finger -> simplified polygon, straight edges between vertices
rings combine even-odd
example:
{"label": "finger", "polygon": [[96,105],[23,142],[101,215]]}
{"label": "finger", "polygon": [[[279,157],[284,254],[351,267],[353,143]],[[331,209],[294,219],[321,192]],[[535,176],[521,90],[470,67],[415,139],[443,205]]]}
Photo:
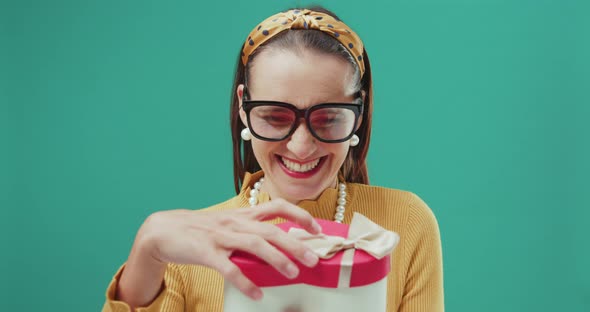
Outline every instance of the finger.
{"label": "finger", "polygon": [[276,226],[272,224],[257,222],[243,222],[240,227],[239,231],[260,236],[273,245],[285,252],[291,255],[300,262],[309,267],[315,266],[320,259],[304,244],[299,240],[291,236]]}
{"label": "finger", "polygon": [[237,289],[247,296],[254,300],[258,300],[262,299],[263,295],[262,290],[258,287],[244,275],[241,271],[238,266],[237,266],[227,258],[221,258],[214,262],[211,267],[221,273],[225,280],[229,282],[234,285]]}
{"label": "finger", "polygon": [[292,279],[298,276],[299,270],[297,266],[284,254],[260,236],[258,235],[242,233],[238,234],[232,233],[226,235],[219,243],[224,247],[228,249],[239,250],[255,255],[273,267],[279,272],[288,278]]}
{"label": "finger", "polygon": [[253,209],[249,209],[257,220],[263,221],[280,217],[296,223],[297,224],[307,231],[313,234],[317,234],[321,233],[321,227],[314,219],[309,212],[282,199],[276,199],[269,202],[261,204]]}

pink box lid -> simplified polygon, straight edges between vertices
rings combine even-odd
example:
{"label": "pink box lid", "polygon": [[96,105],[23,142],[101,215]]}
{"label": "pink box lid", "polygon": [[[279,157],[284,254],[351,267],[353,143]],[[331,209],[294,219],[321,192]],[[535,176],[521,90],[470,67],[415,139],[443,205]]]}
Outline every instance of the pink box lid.
{"label": "pink box lid", "polygon": [[[320,259],[317,265],[313,268],[309,268],[303,265],[296,260],[292,260],[299,267],[300,273],[295,279],[289,279],[275,269],[264,261],[254,255],[241,251],[235,251],[230,258],[253,283],[260,287],[279,286],[299,284],[306,284],[320,287],[337,288],[339,283],[339,279],[341,268],[341,263],[344,251],[340,251],[330,259]],[[358,249],[353,251],[354,255],[350,279],[350,287],[356,287],[368,285],[376,282],[386,277],[391,268],[390,254],[378,260],[364,251]],[[322,233],[329,235],[344,237],[348,237],[349,225],[320,219],[316,219],[322,228]],[[291,227],[299,228],[301,227],[292,222],[287,222],[276,225],[287,233]],[[288,255],[290,259],[294,258]]]}

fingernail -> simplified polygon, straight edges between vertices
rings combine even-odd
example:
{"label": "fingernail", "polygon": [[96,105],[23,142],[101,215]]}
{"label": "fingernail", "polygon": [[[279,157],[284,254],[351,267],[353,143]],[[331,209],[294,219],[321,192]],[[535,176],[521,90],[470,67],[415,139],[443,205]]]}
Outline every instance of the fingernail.
{"label": "fingernail", "polygon": [[309,267],[312,267],[316,265],[319,260],[318,256],[312,252],[310,251],[306,251],[304,255],[304,264]]}
{"label": "fingernail", "polygon": [[299,272],[299,269],[292,263],[287,266],[287,277],[291,279],[292,279],[298,276]]}
{"label": "fingernail", "polygon": [[263,296],[263,294],[261,290],[257,289],[253,291],[252,291],[251,295],[254,300],[261,300]]}
{"label": "fingernail", "polygon": [[322,229],[320,225],[314,220],[312,225],[313,229],[316,233],[321,233]]}

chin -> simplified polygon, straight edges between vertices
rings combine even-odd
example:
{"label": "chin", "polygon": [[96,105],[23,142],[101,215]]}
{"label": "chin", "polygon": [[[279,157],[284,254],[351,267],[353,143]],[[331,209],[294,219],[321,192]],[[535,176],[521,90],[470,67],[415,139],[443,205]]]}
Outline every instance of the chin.
{"label": "chin", "polygon": [[277,189],[285,198],[295,202],[308,199],[314,200],[322,193],[325,188],[329,187],[336,178],[337,171],[333,174],[329,173],[332,163],[332,158],[328,155],[322,156],[303,163],[298,162],[279,155],[274,155],[273,168],[275,182]]}

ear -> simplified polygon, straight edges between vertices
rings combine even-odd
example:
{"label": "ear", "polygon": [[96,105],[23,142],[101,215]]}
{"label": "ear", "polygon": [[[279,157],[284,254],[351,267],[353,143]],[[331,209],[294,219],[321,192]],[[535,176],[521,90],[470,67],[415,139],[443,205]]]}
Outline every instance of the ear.
{"label": "ear", "polygon": [[242,101],[243,97],[244,84],[239,84],[236,90],[237,98],[238,96],[239,110],[240,118],[244,126],[247,127],[247,121],[246,114],[242,107],[243,103]]}
{"label": "ear", "polygon": [[357,125],[355,131],[355,132],[359,130],[357,129],[359,129],[361,125],[363,120],[363,116],[361,114],[357,123]]}
{"label": "ear", "polygon": [[[363,119],[363,115],[361,114],[357,123],[357,128],[356,126],[355,132],[359,129],[362,123]],[[366,94],[365,90],[361,90],[361,95],[363,103],[365,103],[366,98]]]}

